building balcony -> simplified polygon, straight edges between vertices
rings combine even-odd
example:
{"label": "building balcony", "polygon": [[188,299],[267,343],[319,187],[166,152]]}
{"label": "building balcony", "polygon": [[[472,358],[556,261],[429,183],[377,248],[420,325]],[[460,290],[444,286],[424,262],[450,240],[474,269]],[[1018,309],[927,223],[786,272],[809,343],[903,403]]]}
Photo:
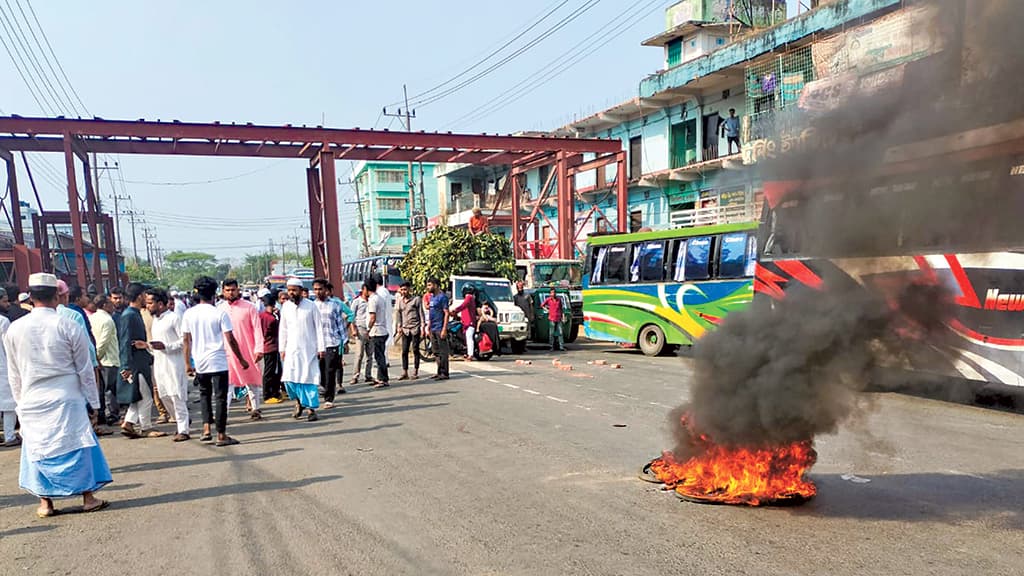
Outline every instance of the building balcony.
{"label": "building balcony", "polygon": [[671,228],[681,228],[756,221],[760,218],[761,208],[761,203],[744,203],[738,204],[688,209],[669,212],[669,224]]}

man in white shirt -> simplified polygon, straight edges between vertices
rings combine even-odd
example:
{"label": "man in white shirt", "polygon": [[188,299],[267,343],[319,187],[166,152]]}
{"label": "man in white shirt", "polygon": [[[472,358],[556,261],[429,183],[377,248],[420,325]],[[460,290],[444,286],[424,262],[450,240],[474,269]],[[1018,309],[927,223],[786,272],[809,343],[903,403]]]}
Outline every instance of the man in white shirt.
{"label": "man in white shirt", "polygon": [[299,419],[305,410],[309,410],[308,422],[319,420],[315,410],[319,407],[320,360],[324,355],[326,350],[321,315],[315,304],[302,296],[303,287],[300,279],[292,278],[287,281],[288,300],[281,307],[279,326],[279,346],[282,364],[282,378],[289,396],[297,401],[293,417]]}
{"label": "man in white shirt", "polygon": [[[194,287],[200,303],[188,309],[181,320],[184,345],[183,362],[189,377],[194,376],[199,387],[203,418],[203,431],[200,441],[212,441],[211,426],[215,424],[217,431],[217,446],[228,446],[240,443],[226,434],[228,379],[228,363],[224,343],[228,344],[239,359],[243,369],[248,369],[248,362],[243,358],[233,334],[230,319],[226,312],[214,306],[218,284],[216,280],[208,276],[201,276],[195,280]],[[212,411],[215,395],[216,417]],[[189,364],[189,357],[195,361],[195,367]]]}
{"label": "man in white shirt", "polygon": [[51,274],[37,273],[29,276],[29,286],[35,307],[32,313],[12,324],[3,339],[8,365],[9,384],[17,406],[23,440],[19,484],[25,490],[40,498],[40,505],[36,512],[40,518],[56,515],[53,498],[82,495],[84,512],[92,512],[105,508],[108,503],[94,497],[95,492],[112,481],[110,470],[94,432],[87,406],[99,407],[98,391],[90,351],[90,341],[84,329],[73,320],[57,313],[57,278]]}
{"label": "man in white shirt", "polygon": [[161,398],[174,416],[178,433],[172,438],[175,443],[189,440],[188,383],[185,368],[181,327],[181,317],[167,306],[173,301],[163,289],[153,288],[147,291],[147,308],[154,319],[152,330],[154,340],[149,344],[154,354],[154,377]]}
{"label": "man in white shirt", "polygon": [[390,335],[390,294],[385,298],[376,293],[378,286],[375,279],[371,278],[364,281],[363,290],[368,294],[367,313],[367,327],[374,351],[374,361],[377,365],[377,377],[373,388],[382,388],[390,386],[386,353],[387,345]]}

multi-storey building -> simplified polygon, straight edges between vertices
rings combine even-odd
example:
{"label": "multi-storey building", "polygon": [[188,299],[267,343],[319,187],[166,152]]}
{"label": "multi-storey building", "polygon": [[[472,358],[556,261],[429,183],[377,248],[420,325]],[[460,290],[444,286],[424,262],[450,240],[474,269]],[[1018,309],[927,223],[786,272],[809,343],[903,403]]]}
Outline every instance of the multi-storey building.
{"label": "multi-storey building", "polygon": [[435,164],[413,164],[412,178],[410,183],[408,164],[384,162],[362,162],[356,165],[353,178],[357,191],[358,205],[355,212],[357,227],[352,233],[352,238],[362,247],[360,255],[405,253],[411,248],[416,227],[425,227],[427,219],[437,216],[439,211],[437,190],[438,182],[434,175]]}

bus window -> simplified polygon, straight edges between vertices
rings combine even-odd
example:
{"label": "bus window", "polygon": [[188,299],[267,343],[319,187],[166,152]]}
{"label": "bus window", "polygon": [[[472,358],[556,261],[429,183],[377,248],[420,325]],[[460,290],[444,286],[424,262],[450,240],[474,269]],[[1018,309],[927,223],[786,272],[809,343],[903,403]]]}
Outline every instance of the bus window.
{"label": "bus window", "polygon": [[647,242],[635,245],[634,250],[635,255],[630,270],[631,282],[659,282],[664,280],[664,242]]}
{"label": "bus window", "polygon": [[628,245],[609,246],[603,266],[603,275],[602,280],[606,283],[627,283],[629,276],[629,258]]}
{"label": "bus window", "polygon": [[744,232],[722,234],[721,239],[718,276],[722,278],[738,278],[747,275],[749,252],[748,234]]}
{"label": "bus window", "polygon": [[684,281],[685,275],[685,261],[687,245],[687,239],[681,239],[674,244],[676,244],[675,263],[673,277],[674,282],[680,282]]}
{"label": "bus window", "polygon": [[604,263],[608,248],[603,246],[592,252],[591,268],[592,272],[591,277],[591,283],[596,284],[603,283]]}
{"label": "bus window", "polygon": [[705,280],[710,278],[712,247],[712,237],[708,236],[690,238],[687,243],[687,247],[685,263],[685,280]]}

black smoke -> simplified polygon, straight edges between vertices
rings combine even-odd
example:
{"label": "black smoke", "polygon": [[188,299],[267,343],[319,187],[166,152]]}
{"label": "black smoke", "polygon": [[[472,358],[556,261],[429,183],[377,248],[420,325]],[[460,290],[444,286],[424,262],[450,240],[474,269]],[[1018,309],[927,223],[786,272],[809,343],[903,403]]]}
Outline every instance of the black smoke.
{"label": "black smoke", "polygon": [[[762,239],[779,259],[789,251],[813,258],[883,255],[954,244],[964,249],[1019,239],[1019,217],[1024,207],[1000,202],[1000,190],[987,190],[981,199],[972,185],[946,173],[949,185],[923,196],[921,190],[875,198],[864,183],[884,178],[888,151],[894,147],[1020,118],[1024,113],[1023,35],[1013,31],[1021,21],[1012,2],[966,3],[962,0],[929,3],[941,10],[935,25],[947,43],[941,52],[905,65],[899,85],[875,92],[856,94],[831,111],[812,116],[799,112],[779,113],[775,128],[780,131],[797,126],[813,126],[819,143],[761,165],[763,179],[816,182],[788,198],[798,205],[787,213],[789,220],[774,234],[778,220],[762,221]],[[831,433],[870,402],[866,390],[881,387],[886,367],[920,361],[914,356],[941,348],[953,298],[944,288],[922,276],[909,278],[886,294],[866,289],[854,280],[834,275],[821,271],[827,290],[798,286],[787,289],[785,298],[769,303],[762,300],[747,310],[732,314],[694,346],[695,376],[690,402],[671,413],[677,455],[692,450],[691,428],[679,426],[680,416],[688,414],[693,429],[722,444],[747,446],[772,445],[813,439],[818,434]],[[952,363],[956,354],[938,354],[929,361]]]}

